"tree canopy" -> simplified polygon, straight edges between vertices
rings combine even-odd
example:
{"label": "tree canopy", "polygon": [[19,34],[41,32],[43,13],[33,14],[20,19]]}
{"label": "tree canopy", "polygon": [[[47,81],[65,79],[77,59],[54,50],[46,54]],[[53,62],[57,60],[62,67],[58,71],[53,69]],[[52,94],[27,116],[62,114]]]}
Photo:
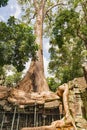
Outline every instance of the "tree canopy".
{"label": "tree canopy", "polygon": [[[82,8],[86,1],[85,0],[83,1],[75,1],[75,3],[74,4],[71,0],[70,3],[71,4],[66,7],[68,8],[61,8],[55,19],[55,20],[51,37],[50,42],[51,47],[49,51],[51,54],[50,58],[51,58],[49,65],[50,72],[54,74],[56,81],[60,84],[67,82],[70,80],[75,79],[73,78],[83,76],[82,64],[85,60],[87,56],[87,52],[86,47],[87,44],[86,39],[87,35],[85,34],[87,33],[86,28],[87,26],[86,21],[86,17],[85,10],[82,10],[86,8],[87,7]],[[80,3],[80,8],[79,6]],[[82,20],[83,19],[85,20]]]}
{"label": "tree canopy", "polygon": [[3,5],[3,7],[7,5],[8,4],[8,0],[0,0],[0,7],[2,7]]}
{"label": "tree canopy", "polygon": [[[26,1],[18,0],[22,7],[23,12],[24,10],[23,14],[25,14],[25,22],[30,23],[34,22],[33,23],[35,36],[36,36],[35,43],[38,44],[39,48],[36,54],[37,58],[37,60],[33,60],[33,58],[31,61],[30,68],[26,74],[26,75],[22,81],[20,82],[19,87],[21,89],[26,91],[27,89],[30,93],[31,90],[35,92],[41,92],[45,91],[45,92],[49,91],[49,89],[46,79],[44,75],[44,71],[43,58],[43,44],[42,46],[43,41],[44,31],[43,32],[44,26],[44,21],[47,15],[49,17],[48,13],[49,11],[51,15],[51,9],[59,4],[59,1],[55,0],[56,1],[50,0],[52,1],[46,0],[48,1],[44,0],[36,0],[30,1],[32,0]],[[32,18],[36,18],[33,21],[32,20],[31,22]],[[50,31],[49,32],[50,34]]]}
{"label": "tree canopy", "polygon": [[23,23],[18,21],[18,20],[13,17],[10,17],[7,22],[8,23],[0,22],[0,62],[1,60],[0,64],[1,68],[3,65],[10,64],[12,64],[15,68],[16,66],[17,71],[19,71],[19,72],[23,70],[25,66],[25,64],[29,59],[31,57],[35,58],[35,54],[38,48],[37,44],[36,46],[34,42],[35,40],[35,36],[34,36],[32,28],[26,24]]}

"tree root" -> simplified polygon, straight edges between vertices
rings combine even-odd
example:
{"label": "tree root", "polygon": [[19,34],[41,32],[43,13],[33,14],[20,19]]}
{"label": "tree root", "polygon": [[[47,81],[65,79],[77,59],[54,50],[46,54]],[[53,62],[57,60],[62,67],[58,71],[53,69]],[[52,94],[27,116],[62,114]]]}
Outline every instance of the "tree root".
{"label": "tree root", "polygon": [[[65,117],[60,120],[59,120],[52,122],[53,123],[49,126],[45,126],[41,128],[43,128],[43,130],[51,130],[51,128],[55,130],[57,129],[55,128],[62,128],[67,126],[68,125],[72,125],[74,128],[74,130],[77,130],[73,116],[70,114],[69,108],[69,104],[68,99],[69,91],[68,84],[64,84],[60,86],[59,86],[57,91],[56,94],[54,94],[50,92],[46,93],[48,92],[36,93],[27,93],[21,90],[15,89],[12,90],[10,94],[11,97],[8,98],[9,101],[15,103],[20,105],[18,106],[28,104],[35,103],[36,100],[40,102],[37,103],[42,102],[44,103],[47,99],[48,100],[57,99],[57,95],[61,97],[62,97],[63,101],[64,109],[65,113]],[[24,130],[28,130],[28,128],[27,128]],[[33,130],[33,128],[31,129]]]}
{"label": "tree root", "polygon": [[56,121],[55,120],[52,124],[56,126],[56,127],[60,127],[60,128],[70,124],[73,125],[74,129],[77,130],[73,116],[70,114],[69,107],[69,103],[68,98],[69,100],[68,96],[69,94],[69,90],[68,83],[67,85],[66,83],[58,87],[58,89],[56,93],[57,93],[57,96],[58,94],[61,98],[62,96],[64,108],[65,113],[65,117],[63,119]]}
{"label": "tree root", "polygon": [[75,123],[75,122],[71,116],[71,115],[67,118],[65,117],[60,120],[58,120],[51,123],[53,124],[50,124],[56,128],[63,128],[69,126],[73,126],[74,128],[74,130],[77,130]]}

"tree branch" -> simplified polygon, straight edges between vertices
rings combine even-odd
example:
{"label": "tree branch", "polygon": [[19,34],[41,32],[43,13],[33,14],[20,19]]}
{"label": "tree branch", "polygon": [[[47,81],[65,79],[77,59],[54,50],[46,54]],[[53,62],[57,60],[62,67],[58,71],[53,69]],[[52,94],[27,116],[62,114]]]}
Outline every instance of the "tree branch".
{"label": "tree branch", "polygon": [[52,6],[47,10],[46,9],[45,16],[46,16],[49,11],[55,7],[57,7],[59,5],[65,5],[67,4],[60,3],[56,3],[56,4]]}
{"label": "tree branch", "polygon": [[81,40],[85,41],[85,40],[81,33],[77,31],[77,35]]}
{"label": "tree branch", "polygon": [[35,18],[36,14],[36,11],[33,16],[29,19],[29,24],[31,21],[31,20]]}
{"label": "tree branch", "polygon": [[47,13],[47,16],[49,20],[49,24],[51,24],[52,20],[52,19]]}
{"label": "tree branch", "polygon": [[82,7],[84,14],[84,18],[87,25],[87,15],[86,11],[87,13],[86,4],[87,6],[86,2],[84,2],[82,3]]}
{"label": "tree branch", "polygon": [[87,50],[87,40],[85,36],[81,33],[79,29],[80,28],[80,24],[77,30],[77,36],[82,40],[83,40],[84,43]]}
{"label": "tree branch", "polygon": [[77,35],[81,40],[85,41],[85,39],[83,35],[81,33],[79,29],[80,28],[80,24],[77,29]]}
{"label": "tree branch", "polygon": [[33,0],[34,5],[36,12],[38,11],[38,7],[37,0]]}
{"label": "tree branch", "polygon": [[43,8],[44,8],[46,0],[41,0],[40,5],[40,9]]}

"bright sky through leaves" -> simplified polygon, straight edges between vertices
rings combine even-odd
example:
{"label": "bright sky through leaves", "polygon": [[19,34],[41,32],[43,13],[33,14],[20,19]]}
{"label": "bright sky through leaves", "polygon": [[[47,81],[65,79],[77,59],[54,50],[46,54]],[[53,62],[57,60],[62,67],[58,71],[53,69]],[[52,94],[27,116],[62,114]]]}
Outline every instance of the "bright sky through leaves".
{"label": "bright sky through leaves", "polygon": [[[22,14],[20,6],[18,5],[16,0],[9,0],[8,5],[5,7],[1,7],[0,10],[0,21],[5,21],[6,22],[10,15],[11,16],[15,16],[17,18],[21,18],[21,14]],[[47,67],[48,67],[49,59],[49,55],[48,51],[49,47],[49,40],[48,39],[44,39],[43,42],[44,42],[43,46],[43,50],[44,52],[43,51],[44,55],[44,63],[45,75],[48,76]],[[26,69],[25,72],[28,68],[28,62],[26,65]]]}

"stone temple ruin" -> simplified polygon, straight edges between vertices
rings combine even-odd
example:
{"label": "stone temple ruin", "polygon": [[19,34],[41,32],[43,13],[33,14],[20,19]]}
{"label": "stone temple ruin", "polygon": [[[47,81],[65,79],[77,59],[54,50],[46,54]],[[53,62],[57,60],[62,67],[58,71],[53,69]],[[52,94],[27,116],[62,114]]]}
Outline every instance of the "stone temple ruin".
{"label": "stone temple ruin", "polygon": [[24,127],[32,127],[41,126],[50,125],[52,121],[57,120],[61,118],[61,116],[62,116],[64,115],[60,114],[59,109],[59,107],[54,108],[50,108],[50,109],[44,107],[44,105],[40,105],[36,104],[34,105],[27,106],[23,109],[16,107],[18,106],[13,106],[12,110],[8,111],[4,110],[1,108],[0,109],[0,126],[1,130],[19,130]]}
{"label": "stone temple ruin", "polygon": [[[11,103],[9,100],[9,94],[10,90],[8,88],[1,86],[0,87],[0,130],[21,130],[22,128],[26,128],[45,126],[45,125],[49,126],[53,121],[59,120],[65,115],[63,106],[62,101],[60,98],[55,96],[55,97],[51,99],[52,98],[47,97],[47,98],[45,101],[45,102],[38,101],[38,99],[34,97],[34,100],[25,105],[19,105],[15,103]],[[69,90],[69,107],[72,112],[74,117],[75,117],[76,127],[77,125],[78,130],[82,130],[84,127],[84,130],[87,130],[87,120],[86,122],[87,116],[87,85],[83,77],[75,79],[74,80],[69,82],[70,87]],[[68,129],[70,128],[63,129],[64,130],[74,130],[74,128]],[[57,129],[57,130],[61,130],[61,129]],[[29,129],[25,129],[27,130]],[[37,130],[39,130],[38,128]]]}
{"label": "stone temple ruin", "polygon": [[63,108],[62,102],[61,101],[58,97],[54,99],[49,99],[48,101],[44,102],[38,102],[36,98],[34,101],[35,102],[31,101],[31,103],[27,104],[23,106],[23,105],[18,106],[18,104],[14,103],[13,104],[9,102],[9,91],[11,91],[7,88],[3,86],[0,86],[0,92],[1,90],[0,97],[0,116],[1,114],[0,119],[0,130],[20,130],[24,127],[34,127],[41,126],[50,125],[52,121],[58,120],[62,118],[64,113]]}

